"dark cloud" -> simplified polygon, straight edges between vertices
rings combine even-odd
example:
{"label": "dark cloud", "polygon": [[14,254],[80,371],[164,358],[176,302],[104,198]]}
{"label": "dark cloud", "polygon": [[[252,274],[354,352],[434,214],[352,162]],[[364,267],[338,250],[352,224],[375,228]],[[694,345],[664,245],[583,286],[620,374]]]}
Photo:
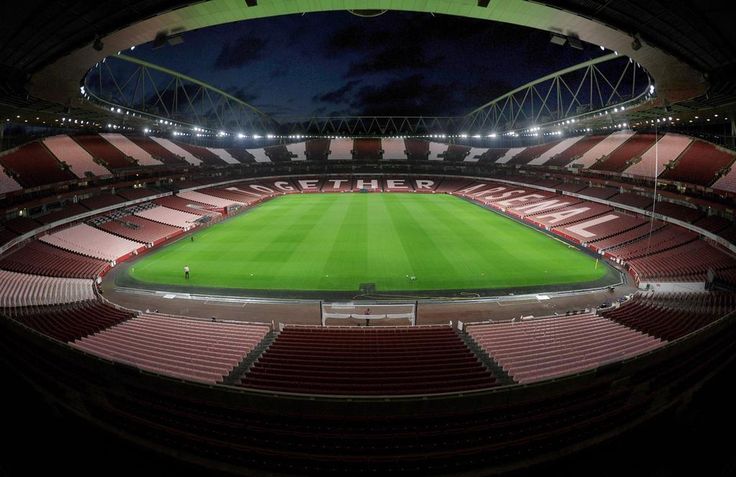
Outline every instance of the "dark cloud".
{"label": "dark cloud", "polygon": [[278,64],[270,70],[269,74],[269,78],[273,80],[274,79],[287,76],[289,69],[287,65],[283,64]]}
{"label": "dark cloud", "polygon": [[353,24],[341,28],[328,35],[322,49],[327,57],[334,57],[341,54],[364,50],[371,45],[371,44],[364,28],[358,24]]}
{"label": "dark cloud", "polygon": [[316,117],[324,116],[327,112],[327,108],[326,106],[322,106],[317,108],[312,111],[311,116]]}
{"label": "dark cloud", "polygon": [[352,116],[354,112],[350,109],[345,109],[336,110],[329,112],[328,116],[332,117],[337,117]]}
{"label": "dark cloud", "polygon": [[445,15],[435,15],[401,12],[391,12],[391,17],[375,22],[354,19],[350,19],[348,24],[328,34],[321,49],[328,58],[342,54],[360,52],[371,52],[384,49],[388,45],[419,48],[427,47],[436,42],[464,40],[476,36],[490,37],[499,23]]}
{"label": "dark cloud", "polygon": [[252,105],[256,107],[260,110],[273,117],[280,116],[298,116],[298,111],[294,109],[294,107],[282,104],[270,103],[257,103]]}
{"label": "dark cloud", "polygon": [[265,39],[246,33],[237,38],[235,41],[223,45],[213,65],[214,69],[219,70],[225,70],[239,68],[255,62],[263,58],[265,49],[268,43]]}
{"label": "dark cloud", "polygon": [[466,113],[473,109],[482,105],[514,89],[512,84],[504,80],[482,79],[476,82],[468,83],[457,85],[457,95],[464,104],[460,105],[466,108]]}
{"label": "dark cloud", "polygon": [[350,116],[354,115],[354,111],[350,109],[332,109],[326,106],[322,106],[312,110],[309,117],[320,117],[322,118],[327,117],[331,117]]}
{"label": "dark cloud", "polygon": [[255,101],[259,98],[259,95],[247,87],[239,86],[240,87],[230,88],[227,91],[229,94],[247,103],[251,103]]}
{"label": "dark cloud", "polygon": [[502,24],[485,20],[446,15],[416,15],[408,14],[407,19],[402,28],[392,30],[390,40],[393,41],[429,43],[433,41],[453,41],[464,40],[482,35]]}
{"label": "dark cloud", "polygon": [[429,58],[426,53],[423,46],[416,44],[409,44],[405,45],[398,45],[386,48],[357,62],[352,63],[345,77],[354,77],[369,74],[385,72],[418,70],[422,70],[438,65],[442,60],[442,56],[437,56]]}
{"label": "dark cloud", "polygon": [[285,21],[284,29],[285,29],[287,33],[284,37],[280,47],[285,48],[292,49],[305,46],[311,47],[313,42],[305,42],[304,39],[315,36],[310,21],[304,21],[303,17],[294,15],[282,17]]}
{"label": "dark cloud", "polygon": [[373,51],[385,48],[387,44],[422,47],[436,41],[457,40],[465,39],[487,33],[492,23],[484,20],[476,20],[454,16],[422,14],[402,12],[392,12],[392,17],[374,22],[351,19],[348,25],[338,29],[328,35],[322,49],[329,58],[346,53]]}
{"label": "dark cloud", "polygon": [[444,85],[429,83],[420,74],[414,74],[409,76],[395,79],[384,84],[373,86],[366,86],[358,90],[351,105],[356,115],[420,115],[431,114],[437,111],[444,111],[454,103],[454,97],[453,88]]}
{"label": "dark cloud", "polygon": [[321,102],[338,104],[348,102],[349,98],[349,95],[362,80],[352,80],[339,88],[320,95],[313,96],[312,100],[316,102]]}
{"label": "dark cloud", "polygon": [[505,82],[481,81],[467,84],[454,81],[447,83],[433,82],[418,73],[392,80],[385,84],[360,88],[354,95],[354,99],[351,103],[352,114],[359,115],[436,115],[449,116],[466,114],[474,108],[504,93],[509,90],[509,84]]}

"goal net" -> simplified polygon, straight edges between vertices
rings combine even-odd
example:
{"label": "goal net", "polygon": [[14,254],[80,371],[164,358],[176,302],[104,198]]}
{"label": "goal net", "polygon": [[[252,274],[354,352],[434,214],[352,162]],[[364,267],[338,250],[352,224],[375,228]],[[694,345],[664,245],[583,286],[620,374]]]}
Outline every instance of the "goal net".
{"label": "goal net", "polygon": [[412,326],[416,325],[416,303],[404,304],[362,303],[327,303],[323,302],[321,305],[321,323],[323,327],[329,324],[338,325],[349,325],[360,324],[369,325],[374,322],[393,325],[410,323]]}

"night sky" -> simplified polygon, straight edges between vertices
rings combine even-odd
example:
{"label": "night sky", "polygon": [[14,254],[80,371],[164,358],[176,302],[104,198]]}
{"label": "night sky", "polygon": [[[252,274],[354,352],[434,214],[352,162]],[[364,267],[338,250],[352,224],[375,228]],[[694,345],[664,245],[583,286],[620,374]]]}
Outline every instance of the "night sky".
{"label": "night sky", "polygon": [[279,120],[296,117],[351,115],[423,115],[450,116],[464,114],[507,91],[551,72],[605,54],[595,45],[586,45],[582,51],[549,43],[549,33],[500,23],[424,13],[390,12],[376,18],[361,18],[346,12],[323,13],[286,16],[240,22],[184,33],[184,44],[153,49],[149,43],[126,53],[186,74],[227,91]]}

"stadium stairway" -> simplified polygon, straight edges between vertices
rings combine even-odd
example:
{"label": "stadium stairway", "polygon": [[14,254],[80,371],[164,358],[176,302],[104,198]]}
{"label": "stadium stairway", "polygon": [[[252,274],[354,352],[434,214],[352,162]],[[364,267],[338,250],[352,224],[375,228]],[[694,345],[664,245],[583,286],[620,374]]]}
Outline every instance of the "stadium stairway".
{"label": "stadium stairway", "polygon": [[455,330],[460,338],[465,344],[476,356],[481,362],[496,378],[497,384],[501,386],[507,385],[516,384],[512,377],[495,361],[495,359],[483,350],[468,333]]}
{"label": "stadium stairway", "polygon": [[272,330],[267,334],[266,334],[259,344],[252,349],[232,370],[229,375],[224,378],[222,383],[226,385],[238,385],[242,380],[252,365],[268,348],[278,336],[278,332],[276,330]]}

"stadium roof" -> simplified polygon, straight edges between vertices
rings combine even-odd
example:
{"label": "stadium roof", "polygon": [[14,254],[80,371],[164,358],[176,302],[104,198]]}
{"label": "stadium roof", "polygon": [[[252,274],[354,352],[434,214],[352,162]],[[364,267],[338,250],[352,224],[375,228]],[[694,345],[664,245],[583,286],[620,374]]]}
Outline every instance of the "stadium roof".
{"label": "stadium roof", "polygon": [[[203,2],[160,0],[97,2],[44,2],[32,1],[12,3],[6,10],[0,35],[0,113],[7,114],[17,110],[53,115],[71,112],[78,116],[104,121],[105,111],[91,111],[80,99],[79,84],[87,69],[105,57],[135,45],[180,32],[233,21],[292,13],[359,8],[365,3],[355,0],[327,0],[317,3],[306,0],[295,0],[291,2],[218,0]],[[392,8],[451,14],[512,23],[552,31],[568,38],[578,38],[632,57],[650,72],[656,83],[661,106],[680,103],[691,109],[729,106],[736,102],[736,43],[725,7],[707,2],[653,2],[564,0],[533,3],[520,0],[495,0],[484,6],[475,0],[442,1],[438,0],[420,3],[405,1],[384,2]]]}

